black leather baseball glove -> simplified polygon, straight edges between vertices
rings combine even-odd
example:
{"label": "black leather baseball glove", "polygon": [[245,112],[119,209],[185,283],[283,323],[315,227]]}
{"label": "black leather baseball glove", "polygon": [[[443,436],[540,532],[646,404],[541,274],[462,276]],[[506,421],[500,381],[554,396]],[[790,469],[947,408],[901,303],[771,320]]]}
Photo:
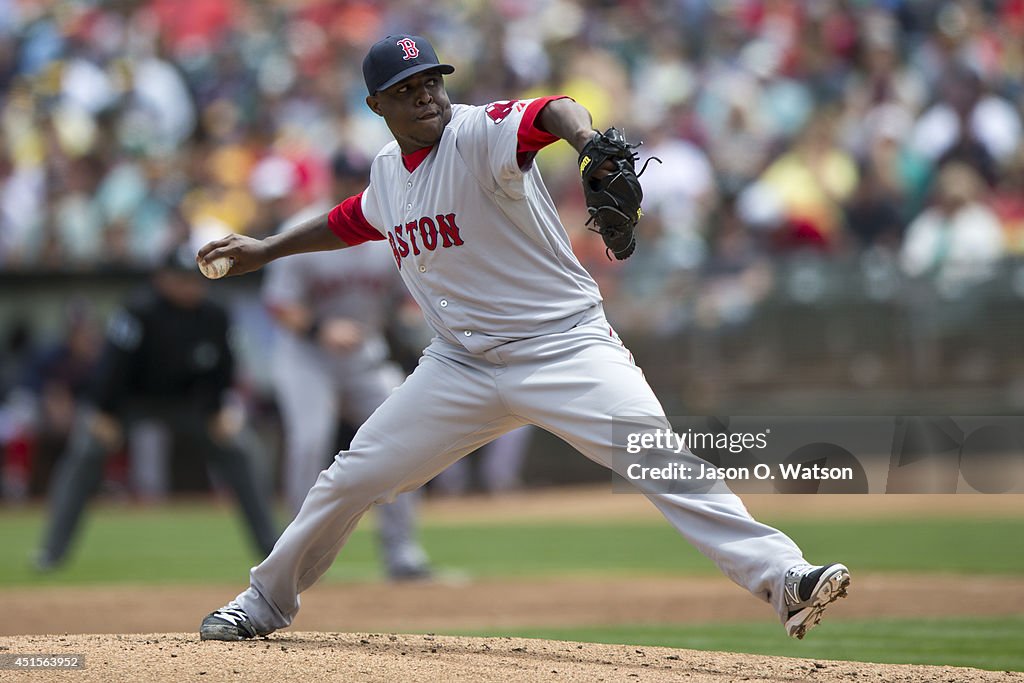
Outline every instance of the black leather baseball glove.
{"label": "black leather baseball glove", "polygon": [[[608,251],[619,260],[627,259],[635,250],[636,242],[634,233],[635,227],[642,215],[641,204],[643,193],[638,177],[646,168],[647,162],[638,174],[635,169],[635,163],[639,156],[632,150],[639,146],[628,143],[620,130],[613,127],[602,133],[596,131],[593,137],[583,148],[579,158],[580,170],[586,202],[590,216],[586,224],[595,223],[597,227],[590,229],[601,234]],[[604,170],[608,171],[607,175],[601,175]]]}

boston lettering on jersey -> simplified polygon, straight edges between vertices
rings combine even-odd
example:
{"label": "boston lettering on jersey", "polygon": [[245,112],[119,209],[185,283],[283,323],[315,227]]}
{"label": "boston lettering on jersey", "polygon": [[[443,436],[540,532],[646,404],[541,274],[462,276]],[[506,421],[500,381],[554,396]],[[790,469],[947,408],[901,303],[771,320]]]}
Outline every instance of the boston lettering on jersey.
{"label": "boston lettering on jersey", "polygon": [[393,252],[397,265],[401,268],[402,260],[410,255],[420,255],[423,250],[433,251],[440,247],[445,249],[464,245],[456,219],[456,213],[422,217],[418,220],[410,221],[402,225],[397,225],[388,231],[388,240]]}

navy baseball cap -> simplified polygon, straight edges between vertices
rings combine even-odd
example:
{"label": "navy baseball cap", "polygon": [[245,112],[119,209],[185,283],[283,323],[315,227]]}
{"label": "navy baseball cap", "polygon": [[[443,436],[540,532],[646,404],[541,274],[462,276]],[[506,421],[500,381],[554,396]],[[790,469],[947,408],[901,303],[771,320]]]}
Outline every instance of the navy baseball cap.
{"label": "navy baseball cap", "polygon": [[437,69],[443,74],[451,74],[455,70],[453,66],[440,63],[434,49],[428,40],[420,36],[404,34],[388,36],[373,45],[364,59],[362,69],[368,92],[372,95],[422,71]]}

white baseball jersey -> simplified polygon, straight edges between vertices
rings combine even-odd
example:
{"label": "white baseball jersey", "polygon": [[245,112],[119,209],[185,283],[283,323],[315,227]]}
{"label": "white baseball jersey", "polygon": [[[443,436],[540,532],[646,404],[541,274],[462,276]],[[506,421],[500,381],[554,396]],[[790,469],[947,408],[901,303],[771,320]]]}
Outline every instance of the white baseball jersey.
{"label": "white baseball jersey", "polygon": [[441,139],[410,173],[395,142],[385,147],[373,161],[369,186],[361,195],[361,215],[377,235],[332,212],[332,227],[348,244],[386,238],[406,285],[436,334],[477,354],[507,342],[570,329],[601,299],[597,285],[574,256],[568,237],[536,167],[522,151],[520,128],[535,131],[531,121],[550,98],[497,103],[485,106],[452,105],[453,116]]}
{"label": "white baseball jersey", "polygon": [[[289,626],[300,607],[299,595],[325,573],[365,510],[422,485],[461,457],[519,426],[530,423],[556,435],[596,462],[612,469],[613,454],[626,448],[625,433],[668,424],[663,407],[604,316],[597,287],[578,262],[537,169],[529,162],[534,151],[556,138],[532,125],[546,100],[503,102],[483,107],[453,105],[453,117],[434,147],[403,157],[396,143],[388,146],[374,160],[368,189],[331,210],[328,225],[347,244],[386,239],[407,285],[437,334],[413,372],[362,425],[351,443],[320,476],[270,556],[250,572],[250,587],[235,599],[259,634]],[[675,528],[737,583],[773,606],[784,624],[789,617],[784,588],[788,569],[803,563],[801,551],[786,535],[752,519],[740,500],[718,481],[714,496],[644,492]],[[698,460],[690,452],[667,456]]]}

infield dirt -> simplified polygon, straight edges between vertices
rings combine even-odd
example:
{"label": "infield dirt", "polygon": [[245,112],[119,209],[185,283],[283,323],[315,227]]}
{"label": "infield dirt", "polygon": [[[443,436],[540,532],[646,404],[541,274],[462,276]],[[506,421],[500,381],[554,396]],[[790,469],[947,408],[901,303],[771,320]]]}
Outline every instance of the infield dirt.
{"label": "infield dirt", "polygon": [[[1024,681],[1024,674],[985,671],[967,668],[869,664],[721,653],[654,647],[621,646],[508,638],[472,638],[448,636],[289,632],[261,640],[236,643],[200,642],[194,634],[149,634],[110,636],[88,635],[54,637],[30,636],[0,638],[0,652],[84,654],[85,669],[70,671],[48,671],[45,680],[87,683],[114,681],[357,681],[392,683],[402,681],[470,681],[476,683],[498,683],[546,681],[597,682],[684,681],[694,683],[813,681],[869,681],[941,683]],[[38,680],[37,672],[0,671],[0,680]]]}

